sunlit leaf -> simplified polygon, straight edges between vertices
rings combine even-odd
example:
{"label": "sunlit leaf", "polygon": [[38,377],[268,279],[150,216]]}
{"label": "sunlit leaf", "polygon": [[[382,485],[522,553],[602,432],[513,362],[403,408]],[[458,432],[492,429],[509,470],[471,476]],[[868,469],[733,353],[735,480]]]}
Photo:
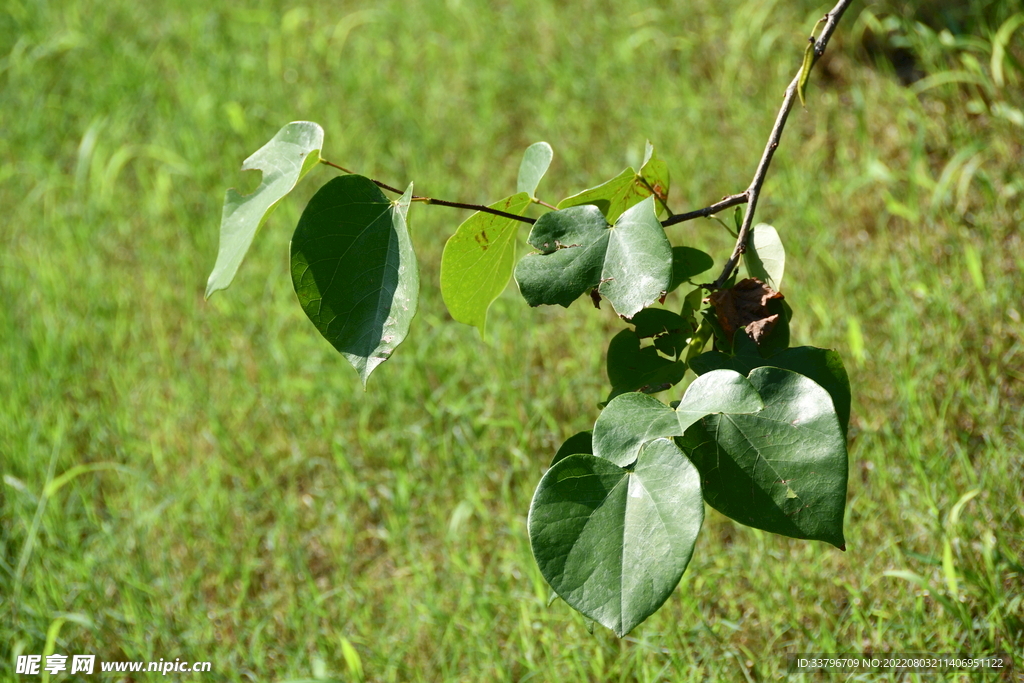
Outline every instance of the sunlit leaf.
{"label": "sunlit leaf", "polygon": [[829,393],[845,435],[849,424],[851,405],[851,390],[848,375],[840,356],[836,351],[806,346],[786,349],[766,359],[761,357],[756,345],[747,338],[737,337],[736,355],[732,356],[716,351],[710,351],[691,359],[690,366],[698,375],[724,368],[731,369],[746,375],[754,368],[768,366],[777,367],[793,371],[810,378]]}
{"label": "sunlit leaf", "polygon": [[300,218],[291,242],[291,270],[294,288],[304,311],[320,332],[357,370],[364,385],[372,370],[386,360],[405,338],[417,307],[419,282],[417,264],[407,230],[406,217],[412,194],[412,185],[398,201],[389,201],[372,181],[356,174],[333,178],[313,196]]}
{"label": "sunlit leaf", "polygon": [[705,500],[722,513],[743,524],[794,538],[823,540],[845,550],[843,523],[847,486],[847,460],[846,439],[828,393],[811,379],[791,371],[773,367],[760,367],[751,371],[748,378],[763,400],[765,409],[755,413],[709,415],[690,427],[679,443],[700,471]]}
{"label": "sunlit leaf", "polygon": [[629,471],[608,460],[585,454],[572,455],[558,462],[541,479],[531,505],[528,526],[534,555],[543,576],[563,600],[575,609],[622,636],[660,608],[675,589],[690,560],[704,514],[698,473],[675,444],[663,438],[647,444]]}
{"label": "sunlit leaf", "polygon": [[614,223],[621,214],[652,195],[660,200],[656,207],[659,214],[663,208],[661,201],[666,200],[669,192],[669,177],[667,165],[654,154],[653,146],[648,143],[644,162],[639,173],[630,167],[624,170],[616,177],[600,185],[562,200],[558,205],[559,209],[583,205],[596,205],[610,223]]}
{"label": "sunlit leaf", "polygon": [[[446,306],[454,319],[479,328],[483,331],[489,306],[503,291],[512,275],[515,263],[515,242],[519,221],[485,212],[476,212],[462,223],[446,244],[441,259],[441,291]],[[532,203],[528,194],[522,192],[491,205],[491,208],[521,216]]]}
{"label": "sunlit leaf", "polygon": [[689,427],[704,416],[714,413],[754,413],[762,409],[764,405],[759,395],[746,377],[732,370],[720,370],[700,376],[689,386],[675,409],[650,396],[635,392],[622,394],[611,400],[599,415],[593,430],[593,455],[613,461],[623,467],[630,465],[636,458],[643,444],[656,438],[682,436]]}
{"label": "sunlit leaf", "polygon": [[222,213],[219,250],[214,268],[209,278],[205,294],[207,299],[215,292],[229,286],[253,241],[256,233],[276,206],[295,186],[302,177],[319,162],[324,133],[318,124],[310,122],[292,122],[283,127],[271,140],[243,163],[242,170],[259,170],[263,172],[261,185],[251,194],[243,196],[233,189],[227,191]]}
{"label": "sunlit leaf", "polygon": [[744,254],[744,260],[749,276],[757,279],[768,284],[776,291],[780,291],[785,267],[785,252],[780,238],[777,231],[773,226],[765,224],[758,224],[753,229]]}
{"label": "sunlit leaf", "polygon": [[542,253],[526,255],[515,267],[515,278],[524,297],[530,305],[558,304],[566,307],[591,288],[597,287],[622,317],[629,318],[661,297],[670,285],[672,270],[671,246],[654,212],[654,198],[649,198],[620,215],[614,226],[610,226],[596,206],[586,205],[551,212],[538,219],[527,241]]}

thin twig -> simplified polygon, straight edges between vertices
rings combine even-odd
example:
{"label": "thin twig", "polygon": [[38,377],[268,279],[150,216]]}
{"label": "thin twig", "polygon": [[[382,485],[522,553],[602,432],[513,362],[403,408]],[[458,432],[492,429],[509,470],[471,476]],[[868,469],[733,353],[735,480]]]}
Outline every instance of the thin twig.
{"label": "thin twig", "polygon": [[[482,205],[448,201],[424,196],[413,195],[412,200],[431,204],[483,212],[530,224],[536,223],[536,219],[503,211]],[[372,178],[367,178],[381,189],[402,195],[403,191]],[[348,174],[354,174],[354,172],[347,169],[325,159],[321,159],[322,163],[342,171]]]}
{"label": "thin twig", "polygon": [[708,217],[730,207],[745,203],[747,202],[747,192],[733,195],[725,197],[717,203],[701,209],[681,214],[676,214],[662,222],[662,226],[664,227],[703,217]]}
{"label": "thin twig", "polygon": [[[803,70],[803,64],[801,69],[793,79],[786,90],[783,102],[750,186],[745,193],[747,200],[747,206],[734,249],[720,276],[710,287],[714,289],[720,289],[732,274],[745,250],[761,189],[774,153],[779,144],[785,124],[792,107]],[[823,54],[830,38],[843,14],[853,0],[839,0],[830,12],[825,15],[825,25],[814,45],[814,59],[807,68],[813,68],[814,64]]]}

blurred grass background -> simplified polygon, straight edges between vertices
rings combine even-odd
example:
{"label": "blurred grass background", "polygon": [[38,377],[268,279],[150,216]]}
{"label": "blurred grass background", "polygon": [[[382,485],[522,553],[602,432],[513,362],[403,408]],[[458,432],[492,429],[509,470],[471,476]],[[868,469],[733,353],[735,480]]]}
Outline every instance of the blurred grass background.
{"label": "blurred grass background", "polygon": [[[846,359],[854,390],[846,553],[741,527],[710,510],[693,562],[667,605],[626,639],[595,632],[549,594],[530,553],[524,522],[532,491],[560,440],[592,424],[605,389],[602,352],[618,321],[582,302],[568,310],[528,309],[511,286],[491,310],[487,340],[446,318],[436,281],[441,248],[464,214],[437,207],[413,207],[410,226],[422,264],[422,302],[409,339],[361,391],[357,376],[302,316],[289,283],[286,244],[306,198],[331,174],[323,168],[271,217],[230,290],[203,302],[225,187],[257,184],[238,164],[290,120],[315,120],[327,129],[324,157],[401,187],[413,179],[418,193],[480,203],[513,193],[521,150],[538,139],[552,143],[556,158],[539,194],[551,201],[602,181],[639,160],[648,137],[671,166],[675,210],[698,208],[746,187],[810,29],[827,4],[750,0],[525,2],[352,0],[315,5],[269,0],[229,6],[183,0],[154,3],[5,0],[0,15],[0,676],[9,680],[17,654],[92,653],[102,659],[212,661],[215,680],[476,681],[591,681],[778,680],[788,652],[1012,652],[1024,668],[1024,207],[1024,20],[1014,0],[855,3],[811,79],[807,109],[794,111],[767,182],[757,218],[777,225],[790,253],[787,278],[796,342],[838,349]],[[730,240],[710,220],[673,227],[670,237],[726,258]]]}

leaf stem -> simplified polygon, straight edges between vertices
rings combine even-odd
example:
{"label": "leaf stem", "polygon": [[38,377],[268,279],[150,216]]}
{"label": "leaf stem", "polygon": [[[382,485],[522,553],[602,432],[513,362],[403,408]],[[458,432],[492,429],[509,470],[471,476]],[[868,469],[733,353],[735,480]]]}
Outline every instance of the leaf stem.
{"label": "leaf stem", "polygon": [[[450,201],[423,196],[414,195],[411,200],[430,204],[483,212],[530,224],[536,223],[535,219],[495,209],[482,205]],[[403,191],[375,179],[368,179],[381,189],[402,195]],[[354,172],[328,160],[321,158],[320,162],[349,174],[354,174]]]}
{"label": "leaf stem", "polygon": [[823,55],[829,40],[843,14],[853,0],[840,0],[824,17],[825,25],[814,45],[813,59],[809,65],[802,64],[800,69],[785,91],[784,99],[751,183],[745,194],[747,206],[734,249],[722,272],[716,281],[709,286],[713,289],[720,289],[736,269],[740,257],[745,250],[758,200],[772,158],[779,144],[785,124],[794,102],[802,75],[806,76],[819,58]]}

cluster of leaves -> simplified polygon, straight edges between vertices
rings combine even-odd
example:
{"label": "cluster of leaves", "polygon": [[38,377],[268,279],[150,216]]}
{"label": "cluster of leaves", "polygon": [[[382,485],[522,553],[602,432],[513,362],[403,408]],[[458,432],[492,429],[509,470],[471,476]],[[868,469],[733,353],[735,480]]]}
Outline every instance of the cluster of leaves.
{"label": "cluster of leaves", "polygon": [[[789,346],[790,310],[781,292],[786,257],[776,229],[756,225],[745,251],[746,278],[737,282],[735,273],[720,287],[693,281],[713,267],[713,257],[691,246],[671,246],[659,215],[670,214],[668,169],[648,143],[643,165],[549,207],[535,195],[553,155],[548,143],[537,143],[526,150],[515,193],[470,216],[447,242],[441,262],[441,292],[454,319],[483,329],[489,306],[514,277],[528,305],[569,305],[581,297],[607,302],[629,326],[611,339],[606,360],[611,389],[592,430],[576,434],[562,445],[538,485],[529,513],[529,534],[539,568],[558,596],[586,617],[624,635],[658,609],[676,587],[692,555],[707,504],[742,524],[795,538],[820,540],[844,549],[843,520],[847,483],[846,435],[851,393],[843,362],[833,350]],[[387,199],[380,183],[354,173],[332,178],[315,193],[302,214],[291,241],[291,274],[299,303],[319,332],[353,365],[364,382],[407,336],[417,305],[420,276],[406,223],[411,202],[445,203],[413,195],[411,184],[397,199]],[[289,123],[242,167],[264,171],[262,185],[248,197],[228,190],[222,221],[220,250],[206,296],[229,285],[254,236],[272,209],[320,159],[324,131],[312,122]],[[516,261],[518,223],[533,222],[527,243],[535,250]],[[680,386],[689,371],[696,376],[677,400],[667,404],[651,395]],[[668,293],[685,288],[679,312],[664,307]],[[552,208],[534,221],[525,215],[534,203]]]}

